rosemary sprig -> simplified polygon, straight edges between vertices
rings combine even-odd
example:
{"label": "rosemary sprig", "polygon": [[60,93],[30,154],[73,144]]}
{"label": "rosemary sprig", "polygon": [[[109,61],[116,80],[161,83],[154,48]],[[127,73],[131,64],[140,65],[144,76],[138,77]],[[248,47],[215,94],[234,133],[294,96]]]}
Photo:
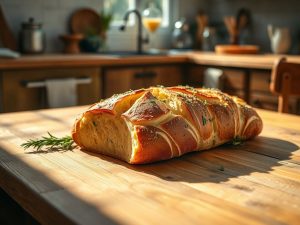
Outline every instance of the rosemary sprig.
{"label": "rosemary sprig", "polygon": [[231,144],[235,146],[241,145],[243,142],[243,140],[238,136],[237,136],[232,140]]}
{"label": "rosemary sprig", "polygon": [[26,142],[20,145],[25,149],[25,150],[31,147],[35,148],[37,152],[38,151],[47,151],[52,150],[50,151],[56,150],[58,151],[63,150],[61,151],[71,150],[73,147],[74,142],[71,136],[66,136],[59,138],[54,136],[50,133],[48,131],[48,135],[50,136],[43,136],[39,139],[30,139]]}

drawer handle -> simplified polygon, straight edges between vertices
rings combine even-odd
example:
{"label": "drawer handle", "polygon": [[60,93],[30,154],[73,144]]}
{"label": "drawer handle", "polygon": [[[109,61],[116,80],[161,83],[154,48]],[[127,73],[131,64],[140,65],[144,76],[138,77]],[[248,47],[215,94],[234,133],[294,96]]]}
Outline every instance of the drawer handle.
{"label": "drawer handle", "polygon": [[[44,87],[46,86],[46,82],[42,80],[34,81],[28,81],[24,80],[26,81],[21,81],[21,85],[27,88],[37,88]],[[89,77],[79,77],[81,78],[77,78],[76,81],[77,84],[87,84],[91,83],[92,79]]]}
{"label": "drawer handle", "polygon": [[140,79],[143,78],[154,78],[156,75],[156,73],[151,71],[147,72],[142,72],[136,73],[134,74],[134,78]]}

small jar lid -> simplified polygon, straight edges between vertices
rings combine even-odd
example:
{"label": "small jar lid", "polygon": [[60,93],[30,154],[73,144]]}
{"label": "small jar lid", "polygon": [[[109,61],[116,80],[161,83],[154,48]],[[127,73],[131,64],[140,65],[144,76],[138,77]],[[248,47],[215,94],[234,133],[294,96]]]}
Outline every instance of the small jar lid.
{"label": "small jar lid", "polygon": [[28,21],[29,22],[23,22],[22,24],[22,28],[29,29],[41,29],[42,27],[42,23],[36,23],[34,19],[35,18],[30,17]]}

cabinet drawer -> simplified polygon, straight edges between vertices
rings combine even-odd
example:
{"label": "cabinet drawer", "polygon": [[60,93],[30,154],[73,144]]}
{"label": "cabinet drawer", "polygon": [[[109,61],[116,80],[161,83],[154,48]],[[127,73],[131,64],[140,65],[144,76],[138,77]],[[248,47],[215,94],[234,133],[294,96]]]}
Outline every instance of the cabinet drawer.
{"label": "cabinet drawer", "polygon": [[251,74],[250,89],[252,91],[261,91],[271,93],[270,90],[270,84],[271,74],[268,72],[254,72]]}
{"label": "cabinet drawer", "polygon": [[159,67],[157,66],[133,67],[109,68],[106,69],[104,74],[105,78],[105,82],[104,87],[105,91],[105,98],[112,96],[114,94],[118,94],[127,91],[131,89],[133,90],[143,88],[147,88],[151,86],[155,86],[159,85],[168,86],[180,85],[182,82],[181,67],[164,65]]}
{"label": "cabinet drawer", "polygon": [[46,87],[34,88],[28,88],[23,85],[24,81],[30,82],[41,81],[48,79],[71,78],[76,78],[87,77],[91,79],[91,83],[87,84],[78,84],[77,89],[78,105],[91,104],[98,101],[101,97],[100,70],[99,68],[77,68],[75,69],[67,68],[61,69],[41,69],[29,70],[7,71],[2,72],[2,82],[3,90],[2,94],[3,108],[4,112],[41,109],[42,108],[47,108],[46,95]]}
{"label": "cabinet drawer", "polygon": [[244,84],[244,73],[240,71],[235,70],[231,70],[228,69],[224,70],[224,77],[225,75],[224,82],[225,82],[224,86],[224,90],[240,90],[244,88],[243,86]]}

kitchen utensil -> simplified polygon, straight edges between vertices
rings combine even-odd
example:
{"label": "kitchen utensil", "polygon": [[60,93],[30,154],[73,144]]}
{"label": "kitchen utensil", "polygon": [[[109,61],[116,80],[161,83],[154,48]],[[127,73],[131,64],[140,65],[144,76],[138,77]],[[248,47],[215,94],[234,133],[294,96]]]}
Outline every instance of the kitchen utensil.
{"label": "kitchen utensil", "polygon": [[249,10],[245,8],[241,8],[238,12],[236,18],[237,39],[237,43],[241,45],[247,45],[251,43],[252,41],[252,34],[251,30],[252,24],[252,19],[250,10]]}
{"label": "kitchen utensil", "polygon": [[174,27],[174,29],[172,35],[172,44],[174,48],[179,49],[187,49],[192,47],[192,40],[191,36],[189,32],[189,28],[184,18],[181,19],[175,22]]}
{"label": "kitchen utensil", "polygon": [[275,29],[273,25],[268,25],[267,30],[268,30],[268,34],[271,42],[271,48],[273,53],[280,54],[284,54],[288,52],[290,48],[291,42],[291,38],[289,29],[285,27],[279,28],[280,27],[276,28]]}
{"label": "kitchen utensil", "polygon": [[24,53],[42,53],[45,49],[45,34],[42,28],[42,24],[40,23],[36,23],[33,18],[29,18],[29,21],[27,22],[22,23],[22,28],[20,34],[20,41],[21,51]]}
{"label": "kitchen utensil", "polygon": [[1,5],[0,6],[0,41],[0,45],[2,44],[3,47],[8,48],[12,50],[17,50],[17,44],[14,36],[13,35],[11,30],[8,25],[4,16],[4,14],[2,10]]}
{"label": "kitchen utensil", "polygon": [[217,41],[216,32],[215,28],[211,27],[205,27],[203,32],[202,43],[202,50],[205,51],[213,51],[214,49],[214,47]]}
{"label": "kitchen utensil", "polygon": [[18,58],[20,57],[20,53],[13,51],[7,48],[0,48],[0,58]]}
{"label": "kitchen utensil", "polygon": [[205,29],[208,25],[208,16],[201,10],[197,13],[196,20],[196,27],[197,25],[195,39],[195,44],[194,44],[196,49],[202,49],[203,35]]}
{"label": "kitchen utensil", "polygon": [[81,34],[71,34],[69,35],[62,35],[61,34],[60,39],[64,41],[65,45],[64,52],[65,53],[73,54],[80,53],[79,42],[85,37]]}
{"label": "kitchen utensil", "polygon": [[227,16],[225,17],[224,18],[224,22],[229,34],[230,38],[230,44],[234,44],[232,45],[238,44],[238,35],[237,22],[235,18],[231,16]]}
{"label": "kitchen utensil", "polygon": [[259,51],[259,47],[255,45],[216,45],[215,48],[215,52],[221,54],[257,54]]}
{"label": "kitchen utensil", "polygon": [[97,35],[101,34],[102,27],[101,24],[101,19],[99,14],[92,9],[87,8],[83,8],[76,11],[72,14],[70,21],[70,28],[72,33],[88,35]]}

